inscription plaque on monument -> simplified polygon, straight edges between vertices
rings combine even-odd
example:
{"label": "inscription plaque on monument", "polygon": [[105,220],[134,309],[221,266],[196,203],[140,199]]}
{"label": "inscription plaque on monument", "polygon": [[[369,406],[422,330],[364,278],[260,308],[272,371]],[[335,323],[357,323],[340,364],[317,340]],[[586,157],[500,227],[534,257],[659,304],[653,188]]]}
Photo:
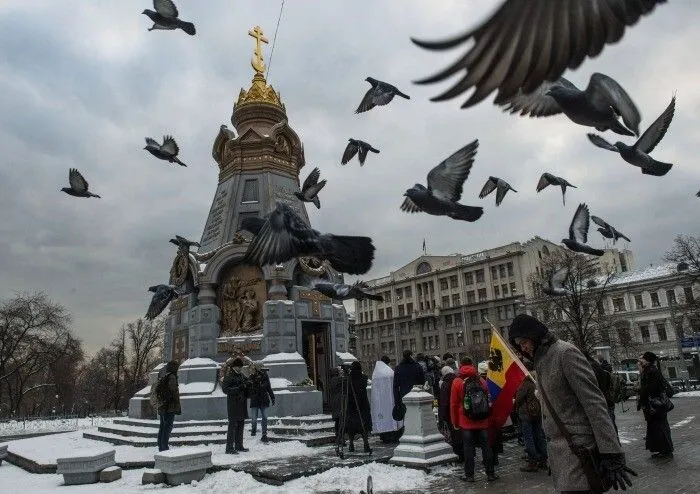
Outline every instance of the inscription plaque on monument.
{"label": "inscription plaque on monument", "polygon": [[205,244],[219,237],[221,233],[221,228],[224,221],[224,215],[227,205],[228,188],[222,187],[217,193],[213,202],[213,205],[206,225],[201,243]]}

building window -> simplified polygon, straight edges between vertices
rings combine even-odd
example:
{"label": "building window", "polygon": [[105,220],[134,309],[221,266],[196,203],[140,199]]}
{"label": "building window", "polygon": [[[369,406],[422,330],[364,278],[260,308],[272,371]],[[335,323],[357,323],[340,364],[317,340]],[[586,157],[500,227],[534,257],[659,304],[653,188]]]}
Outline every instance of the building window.
{"label": "building window", "polygon": [[410,286],[408,286],[404,288],[404,293],[406,298],[412,298],[412,287]]}
{"label": "building window", "polygon": [[400,317],[405,316],[405,306],[403,305],[399,305],[398,308],[398,316]]}
{"label": "building window", "polygon": [[449,296],[443,296],[441,301],[443,310],[444,309],[449,307]]}
{"label": "building window", "polygon": [[484,269],[480,269],[475,271],[476,281],[478,283],[483,283],[485,279],[484,273]]}
{"label": "building window", "polygon": [[692,287],[684,287],[684,301],[686,304],[694,301],[694,299]]}
{"label": "building window", "polygon": [[387,319],[391,319],[393,316],[393,312],[391,307],[387,307],[389,308],[386,308],[386,315]]}
{"label": "building window", "polygon": [[514,267],[512,262],[508,262],[507,265],[507,269],[508,275],[509,277],[514,276]]}
{"label": "building window", "polygon": [[472,304],[476,302],[475,292],[472,290],[471,290],[467,292],[467,302],[468,304]]}
{"label": "building window", "polygon": [[505,278],[506,276],[506,266],[505,264],[501,264],[497,267],[499,267],[499,274],[500,278]]}
{"label": "building window", "polygon": [[641,294],[637,294],[634,296],[636,309],[641,310],[639,309],[644,309],[643,299]]}
{"label": "building window", "polygon": [[641,338],[643,343],[648,343],[650,342],[650,338],[649,329],[647,325],[640,325],[640,330]]}
{"label": "building window", "polygon": [[474,345],[475,344],[480,344],[481,342],[481,331],[477,330],[473,330],[472,333],[472,337]]}
{"label": "building window", "polygon": [[238,216],[238,226],[237,231],[241,229],[242,227],[243,220],[246,218],[257,218],[259,213],[255,212],[240,212]]}
{"label": "building window", "polygon": [[487,322],[488,316],[488,309],[481,309],[480,312],[480,321],[483,323]]}
{"label": "building window", "polygon": [[391,291],[386,291],[383,295],[383,300],[386,304],[386,302],[392,302]]}
{"label": "building window", "polygon": [[426,262],[421,262],[417,267],[416,271],[416,275],[419,275],[427,273],[433,270],[430,264]]}
{"label": "building window", "polygon": [[445,326],[448,327],[453,325],[453,320],[452,315],[446,315],[445,318]]}
{"label": "building window", "polygon": [[508,295],[508,286],[507,284],[503,284],[501,287],[502,295],[503,297],[507,297]]}
{"label": "building window", "polygon": [[462,315],[461,313],[457,313],[453,315],[454,323],[455,326],[461,326],[462,324]]}
{"label": "building window", "polygon": [[383,320],[384,318],[384,309],[378,309],[378,320]]}
{"label": "building window", "polygon": [[457,275],[453,275],[449,277],[450,288],[458,288],[458,279]]}
{"label": "building window", "polygon": [[490,271],[491,269],[491,276],[493,280],[499,279],[498,278],[498,270],[497,266],[491,266]]}
{"label": "building window", "polygon": [[486,301],[487,299],[487,293],[485,288],[480,288],[478,291],[478,299],[481,303],[481,301]]}
{"label": "building window", "polygon": [[665,324],[664,322],[658,322],[660,323],[655,323],[655,325],[659,341],[667,341],[668,339]]}
{"label": "building window", "polygon": [[494,294],[494,298],[499,298],[500,296],[500,292],[499,285],[498,287],[497,285],[493,287]]}
{"label": "building window", "polygon": [[424,350],[425,350],[429,349],[428,344],[428,337],[424,337],[422,338],[423,346]]}
{"label": "building window", "polygon": [[511,282],[510,285],[510,291],[512,296],[513,296],[517,293],[517,289],[516,284],[515,282]]}
{"label": "building window", "polygon": [[460,304],[460,296],[458,293],[452,295],[452,306],[454,307],[458,307]]}
{"label": "building window", "polygon": [[447,290],[448,288],[448,282],[447,278],[442,278],[439,280],[440,284],[440,290]]}
{"label": "building window", "polygon": [[470,321],[472,325],[475,325],[479,323],[479,315],[478,311],[470,311]]}
{"label": "building window", "polygon": [[675,305],[676,301],[675,290],[668,290],[666,291],[667,301],[669,305]]}
{"label": "building window", "polygon": [[660,307],[660,303],[658,294],[657,292],[653,292],[650,294],[651,298],[651,306],[654,307]]}
{"label": "building window", "polygon": [[396,299],[397,301],[402,299],[403,297],[403,289],[401,288],[397,288],[396,290],[395,288],[395,293]]}
{"label": "building window", "polygon": [[448,348],[452,348],[456,345],[455,344],[454,334],[451,333],[446,335],[446,343]]}
{"label": "building window", "polygon": [[497,309],[497,316],[499,320],[503,320],[506,319],[505,314],[505,307],[503,306],[498,306]]}
{"label": "building window", "polygon": [[258,183],[258,179],[247,179],[244,181],[244,185],[242,197],[242,203],[255,203],[259,201]]}
{"label": "building window", "polygon": [[411,303],[407,303],[406,306],[406,311],[409,316],[413,311],[413,304]]}
{"label": "building window", "polygon": [[507,305],[506,308],[506,318],[509,319],[513,317],[514,317],[514,315],[516,307],[515,305]]}
{"label": "building window", "polygon": [[472,272],[466,272],[468,273],[464,273],[465,285],[469,285],[473,284],[474,281]]}
{"label": "building window", "polygon": [[614,312],[623,312],[625,311],[625,307],[624,298],[620,297],[616,297],[612,299],[612,300]]}
{"label": "building window", "polygon": [[491,329],[489,328],[485,328],[487,329],[483,329],[483,339],[484,343],[486,343],[490,342],[491,336]]}
{"label": "building window", "polygon": [[414,352],[416,351],[416,340],[417,339],[413,338],[411,339],[410,340],[410,350]]}

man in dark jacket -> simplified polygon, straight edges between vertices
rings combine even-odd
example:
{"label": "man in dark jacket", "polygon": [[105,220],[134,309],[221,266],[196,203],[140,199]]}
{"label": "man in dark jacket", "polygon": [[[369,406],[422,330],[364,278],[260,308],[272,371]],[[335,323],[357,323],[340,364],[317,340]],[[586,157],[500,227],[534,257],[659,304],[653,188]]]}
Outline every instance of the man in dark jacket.
{"label": "man in dark jacket", "polygon": [[156,387],[156,392],[160,391],[157,396],[158,410],[160,421],[158,435],[158,445],[159,451],[169,450],[169,438],[173,428],[175,415],[180,415],[181,411],[178,380],[177,375],[179,363],[173,360],[166,364],[165,370]]}
{"label": "man in dark jacket", "polygon": [[422,366],[412,358],[413,352],[410,350],[404,350],[402,361],[396,367],[394,373],[394,380],[393,384],[395,401],[395,406],[399,403],[404,396],[409,393],[414,385],[423,385],[425,382],[425,375]]}
{"label": "man in dark jacket", "polygon": [[268,442],[267,431],[267,409],[271,404],[275,405],[275,398],[267,372],[267,369],[263,368],[260,364],[251,364],[249,367],[251,371],[250,380],[251,389],[250,392],[250,406],[253,416],[251,422],[251,435],[256,436],[257,422],[258,415],[261,415],[261,423],[262,433],[261,440],[264,444]]}
{"label": "man in dark jacket", "polygon": [[615,489],[632,485],[627,472],[637,475],[626,466],[624,455],[608,413],[606,402],[597,384],[594,372],[583,353],[575,346],[556,337],[537,319],[526,314],[520,314],[513,321],[508,332],[511,345],[534,361],[539,391],[542,400],[543,428],[549,440],[548,449],[551,470],[556,490],[560,492],[591,492],[591,485],[581,462],[570,446],[565,434],[558,426],[554,418],[555,413],[569,434],[576,437],[576,445],[589,448],[597,446],[601,459],[599,476],[608,480]]}
{"label": "man in dark jacket", "polygon": [[236,357],[231,364],[231,368],[223,379],[222,386],[222,390],[227,396],[227,402],[228,424],[227,439],[225,452],[228,454],[235,454],[248,451],[248,449],[243,447],[244,420],[248,418],[247,409],[247,399],[250,394],[250,380],[242,373],[243,361],[240,357]]}

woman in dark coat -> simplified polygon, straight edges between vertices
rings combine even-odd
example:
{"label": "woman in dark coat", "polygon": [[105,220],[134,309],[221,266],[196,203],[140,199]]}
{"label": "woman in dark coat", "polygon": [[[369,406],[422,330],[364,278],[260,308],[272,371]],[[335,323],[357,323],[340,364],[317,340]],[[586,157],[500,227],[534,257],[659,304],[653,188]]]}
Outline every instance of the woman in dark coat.
{"label": "woman in dark coat", "polygon": [[453,427],[450,414],[450,399],[452,383],[456,376],[454,369],[449,366],[445,366],[441,369],[442,379],[440,386],[438,405],[438,418],[442,428],[449,433],[449,442],[452,447],[453,451],[458,457],[460,463],[464,462],[464,450],[461,432]]}
{"label": "woman in dark coat", "polygon": [[657,356],[651,352],[646,352],[638,359],[641,368],[639,397],[637,409],[642,409],[647,425],[645,447],[652,452],[652,458],[666,458],[672,456],[674,450],[666,411],[653,413],[650,406],[650,399],[660,397],[665,389],[663,376],[656,364]]}
{"label": "woman in dark coat", "polygon": [[250,380],[242,373],[243,361],[241,358],[235,358],[231,363],[230,367],[222,381],[222,390],[227,396],[227,400],[228,426],[226,448],[225,452],[228,454],[235,454],[248,451],[248,449],[243,447],[243,442],[244,420],[248,418],[247,409],[247,399],[250,394]]}
{"label": "woman in dark coat", "polygon": [[261,424],[262,432],[261,441],[264,443],[268,442],[267,431],[267,408],[275,403],[275,398],[267,372],[267,369],[262,368],[259,364],[254,364],[250,366],[252,372],[250,376],[250,406],[252,414],[251,425],[251,435],[256,436],[257,422],[258,415],[261,415]]}
{"label": "woman in dark coat", "polygon": [[339,426],[339,422],[341,415],[342,381],[339,370],[336,366],[330,369],[329,396],[329,403],[331,411],[331,415],[334,422],[334,429],[336,437],[336,442],[338,442]]}
{"label": "woman in dark coat", "polygon": [[368,377],[362,373],[360,361],[354,361],[350,368],[347,403],[345,429],[349,439],[349,445],[348,449],[351,453],[355,451],[354,444],[355,435],[359,433],[362,437],[364,446],[364,450],[367,454],[372,452],[368,440],[368,436],[372,426],[369,400],[367,394],[367,389]]}

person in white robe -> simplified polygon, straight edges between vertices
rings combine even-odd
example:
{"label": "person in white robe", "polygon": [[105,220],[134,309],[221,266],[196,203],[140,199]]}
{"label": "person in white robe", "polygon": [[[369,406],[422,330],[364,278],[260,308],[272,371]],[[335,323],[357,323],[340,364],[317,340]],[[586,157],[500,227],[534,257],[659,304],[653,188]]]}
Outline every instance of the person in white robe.
{"label": "person in white robe", "polygon": [[396,442],[401,434],[398,431],[403,428],[403,421],[399,422],[393,419],[392,412],[394,405],[393,382],[394,376],[394,372],[388,364],[391,360],[384,355],[380,360],[377,361],[372,375],[371,394],[371,411],[373,432],[379,434],[381,440],[386,443]]}

